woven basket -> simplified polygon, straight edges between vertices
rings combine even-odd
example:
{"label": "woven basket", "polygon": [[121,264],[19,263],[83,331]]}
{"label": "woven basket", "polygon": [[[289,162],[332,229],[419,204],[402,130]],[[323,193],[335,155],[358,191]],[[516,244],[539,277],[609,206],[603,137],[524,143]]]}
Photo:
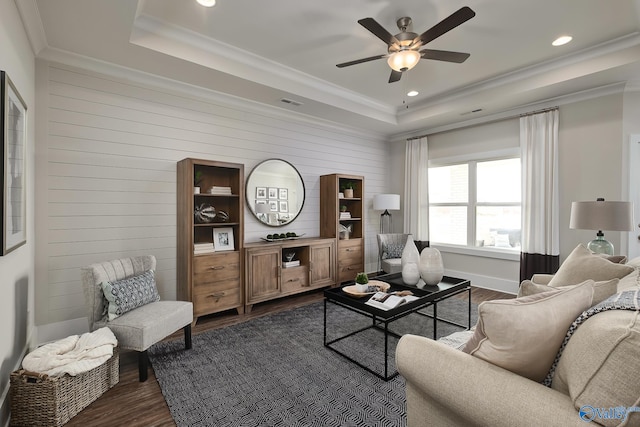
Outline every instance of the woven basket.
{"label": "woven basket", "polygon": [[10,374],[11,411],[10,426],[61,426],[119,382],[119,357],[118,348],[114,348],[113,356],[103,364],[89,371],[73,376],[50,377],[45,374],[40,374],[19,370]]}

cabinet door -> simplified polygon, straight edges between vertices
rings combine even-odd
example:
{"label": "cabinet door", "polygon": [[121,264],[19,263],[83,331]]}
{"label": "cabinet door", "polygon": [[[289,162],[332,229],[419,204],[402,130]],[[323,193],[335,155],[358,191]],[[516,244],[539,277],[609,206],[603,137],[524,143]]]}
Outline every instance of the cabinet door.
{"label": "cabinet door", "polygon": [[268,299],[275,296],[279,295],[280,291],[281,259],[281,252],[279,247],[274,249],[269,249],[247,250],[246,259],[246,273],[247,303],[250,304]]}
{"label": "cabinet door", "polygon": [[323,244],[310,246],[310,286],[325,286],[335,284],[335,247],[334,242],[329,242]]}

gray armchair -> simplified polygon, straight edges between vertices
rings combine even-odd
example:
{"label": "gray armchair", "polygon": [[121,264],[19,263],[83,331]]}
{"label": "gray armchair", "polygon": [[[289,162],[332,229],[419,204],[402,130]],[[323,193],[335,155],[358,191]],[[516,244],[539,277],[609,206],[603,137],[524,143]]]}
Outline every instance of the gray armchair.
{"label": "gray armchair", "polygon": [[386,273],[397,273],[402,271],[401,262],[401,253],[410,234],[392,233],[387,234],[378,234],[377,236],[379,252],[379,264],[382,270]]}
{"label": "gray armchair", "polygon": [[156,268],[156,260],[154,256],[149,255],[121,259],[92,264],[81,269],[81,276],[88,313],[89,329],[93,331],[105,326],[109,327],[116,337],[120,348],[138,351],[139,378],[142,383],[147,379],[149,361],[147,351],[150,346],[170,335],[181,328],[184,329],[185,348],[190,349],[192,345],[191,338],[191,326],[193,319],[193,303],[183,301],[158,301],[149,303],[125,313],[109,321],[105,315],[105,298],[102,290],[101,283],[107,281],[115,281],[135,276]]}

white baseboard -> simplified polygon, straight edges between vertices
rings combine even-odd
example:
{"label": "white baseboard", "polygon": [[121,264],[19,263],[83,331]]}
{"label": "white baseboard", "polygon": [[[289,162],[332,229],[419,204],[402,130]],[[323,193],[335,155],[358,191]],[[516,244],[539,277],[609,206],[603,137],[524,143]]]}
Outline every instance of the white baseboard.
{"label": "white baseboard", "polygon": [[60,322],[37,326],[35,341],[36,345],[40,345],[46,343],[62,339],[72,335],[78,335],[89,332],[88,319],[84,317]]}
{"label": "white baseboard", "polygon": [[457,271],[445,269],[445,275],[458,278],[463,278],[471,281],[471,285],[477,287],[498,291],[514,295],[518,293],[519,285],[519,281],[517,281],[488,276],[473,274],[467,272]]}

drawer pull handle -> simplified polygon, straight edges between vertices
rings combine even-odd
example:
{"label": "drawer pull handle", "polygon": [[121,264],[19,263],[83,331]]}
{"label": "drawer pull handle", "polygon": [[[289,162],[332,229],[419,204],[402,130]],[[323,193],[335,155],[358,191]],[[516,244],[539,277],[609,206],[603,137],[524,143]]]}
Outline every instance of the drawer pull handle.
{"label": "drawer pull handle", "polygon": [[224,296],[225,296],[225,292],[219,292],[206,296],[209,298],[215,298],[215,302],[219,302],[220,298]]}
{"label": "drawer pull handle", "polygon": [[344,251],[348,252],[352,252],[354,250],[352,248],[348,248]]}
{"label": "drawer pull handle", "polygon": [[225,268],[225,266],[213,266],[211,267],[210,268],[210,269],[215,270],[221,270]]}
{"label": "drawer pull handle", "polygon": [[293,279],[289,279],[288,282],[297,282],[301,279],[299,278],[295,278]]}

